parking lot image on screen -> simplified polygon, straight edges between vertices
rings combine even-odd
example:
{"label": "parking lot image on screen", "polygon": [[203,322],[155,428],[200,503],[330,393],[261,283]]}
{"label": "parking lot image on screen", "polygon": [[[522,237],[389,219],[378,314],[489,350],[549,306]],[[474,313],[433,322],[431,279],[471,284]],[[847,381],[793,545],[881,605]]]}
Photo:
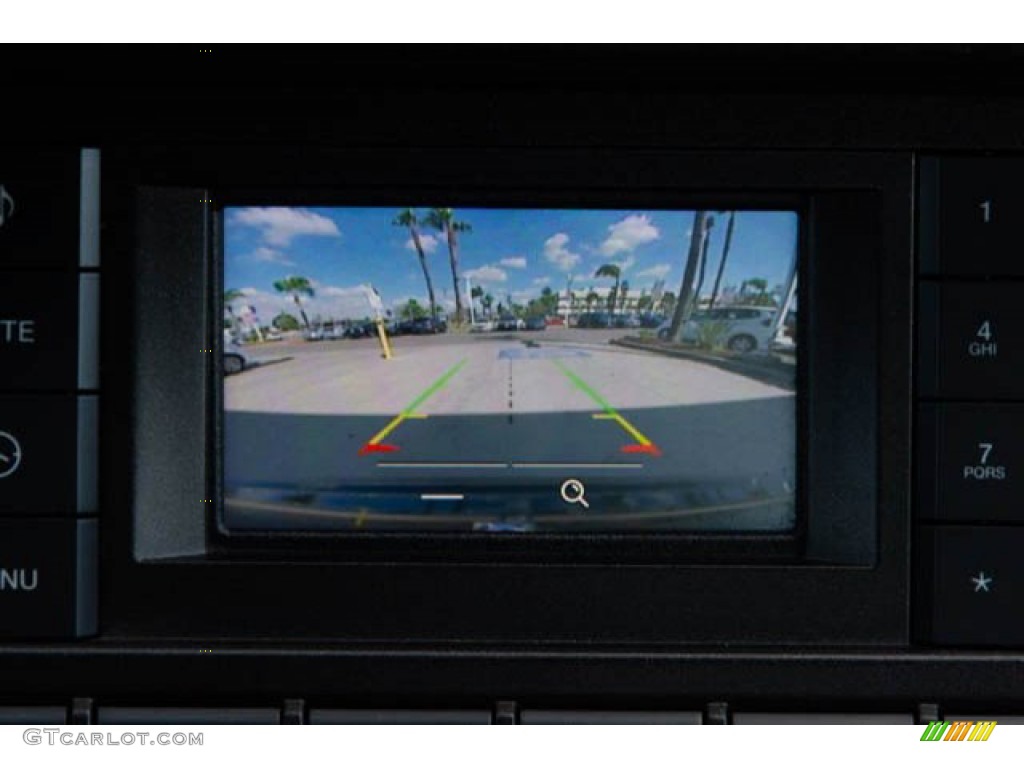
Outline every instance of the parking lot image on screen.
{"label": "parking lot image on screen", "polygon": [[223,301],[224,522],[229,528],[265,530],[424,530],[536,532],[679,530],[780,531],[795,523],[798,216],[788,211],[490,209],[416,207],[240,207],[226,208]]}

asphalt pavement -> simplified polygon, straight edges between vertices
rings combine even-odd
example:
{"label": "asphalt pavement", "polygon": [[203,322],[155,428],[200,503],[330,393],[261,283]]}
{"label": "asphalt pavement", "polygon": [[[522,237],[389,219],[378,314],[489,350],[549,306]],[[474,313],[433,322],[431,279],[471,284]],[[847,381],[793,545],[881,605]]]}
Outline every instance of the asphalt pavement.
{"label": "asphalt pavement", "polygon": [[345,488],[407,490],[410,495],[474,494],[499,485],[523,488],[546,487],[555,501],[559,484],[569,476],[586,482],[594,495],[638,487],[686,487],[693,499],[731,501],[792,495],[795,466],[795,398],[791,392],[699,362],[611,346],[606,342],[617,332],[564,329],[556,332],[402,337],[393,340],[395,357],[385,360],[375,339],[268,345],[246,348],[254,367],[225,381],[226,435],[225,481],[228,493],[269,486],[329,493]]}

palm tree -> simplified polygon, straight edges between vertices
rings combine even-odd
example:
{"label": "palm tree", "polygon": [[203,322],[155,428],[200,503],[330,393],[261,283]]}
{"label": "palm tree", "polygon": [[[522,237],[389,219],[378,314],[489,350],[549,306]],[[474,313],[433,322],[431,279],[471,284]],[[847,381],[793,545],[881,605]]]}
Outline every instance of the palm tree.
{"label": "palm tree", "polygon": [[402,320],[414,320],[426,316],[426,311],[415,298],[410,298],[399,310],[399,315]]}
{"label": "palm tree", "polygon": [[608,309],[614,314],[618,294],[621,276],[621,266],[611,263],[607,263],[600,266],[595,273],[594,277],[609,277],[615,280],[614,286],[608,297]]}
{"label": "palm tree", "polygon": [[468,233],[473,230],[470,224],[456,220],[454,210],[450,208],[433,208],[427,215],[424,220],[425,225],[436,229],[445,235],[448,247],[451,272],[455,297],[455,315],[458,322],[464,321],[461,295],[458,279],[458,233]]}
{"label": "palm tree", "polygon": [[730,250],[734,231],[736,212],[732,210],[729,215],[722,252],[708,307],[709,310],[714,307],[719,295],[722,279]]}
{"label": "palm tree", "polygon": [[490,317],[491,313],[491,307],[493,306],[494,298],[489,292],[483,296],[481,300],[481,304],[485,312],[485,316]]}
{"label": "palm tree", "polygon": [[224,295],[223,302],[230,319],[229,325],[231,329],[232,336],[237,339],[238,325],[238,319],[233,306],[232,302],[236,301],[244,297],[244,293],[237,289],[226,289]]}
{"label": "palm tree", "polygon": [[312,297],[316,294],[310,282],[307,278],[299,276],[290,276],[281,280],[275,281],[273,285],[276,291],[283,294],[287,294],[291,296],[301,315],[305,326],[308,330],[310,326],[309,320],[302,305],[300,295],[304,295],[308,297]]}
{"label": "palm tree", "polygon": [[694,306],[698,306],[705,276],[710,240],[710,230],[714,227],[715,220],[713,216],[708,215],[705,222],[705,235],[702,247],[697,276],[695,282],[695,286],[693,292],[693,298]]}
{"label": "palm tree", "polygon": [[754,298],[759,298],[764,297],[767,292],[768,283],[766,279],[762,278],[752,278],[745,281],[745,287],[757,291]]}
{"label": "palm tree", "polygon": [[690,241],[684,266],[684,271],[668,334],[670,341],[680,342],[684,327],[696,302],[693,295],[694,282],[708,232],[708,210],[699,210],[694,212],[694,219],[690,234]]}
{"label": "palm tree", "polygon": [[593,304],[599,301],[600,298],[598,294],[591,288],[586,296],[585,301],[586,306],[588,313],[591,309]]}
{"label": "palm tree", "polygon": [[626,302],[628,297],[629,287],[629,281],[623,280],[621,284],[618,298],[619,308],[619,312],[624,312],[626,307]]}
{"label": "palm tree", "polygon": [[430,316],[436,320],[437,314],[434,290],[419,232],[419,222],[415,210],[410,208],[401,210],[392,222],[394,226],[401,227],[408,230],[417,253],[427,288],[430,312]]}
{"label": "palm tree", "polygon": [[484,295],[484,291],[481,286],[477,285],[478,286],[472,286],[471,291],[471,303],[475,300],[480,300],[481,308],[484,306],[482,300]]}
{"label": "palm tree", "polygon": [[232,303],[244,297],[245,295],[241,290],[235,289],[227,289],[225,291],[223,300],[225,308],[234,323],[236,316]]}
{"label": "palm tree", "polygon": [[676,300],[675,294],[670,291],[665,291],[662,295],[659,304],[659,308],[662,313],[667,315],[673,313]]}

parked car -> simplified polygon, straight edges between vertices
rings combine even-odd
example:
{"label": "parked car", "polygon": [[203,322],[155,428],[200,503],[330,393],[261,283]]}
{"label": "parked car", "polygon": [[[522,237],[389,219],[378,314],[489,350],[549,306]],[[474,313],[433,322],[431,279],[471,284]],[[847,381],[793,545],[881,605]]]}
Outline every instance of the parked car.
{"label": "parked car", "polygon": [[632,315],[618,315],[613,318],[614,327],[619,328],[637,328],[641,327],[640,319]]}
{"label": "parked car", "polygon": [[226,343],[224,347],[223,364],[223,371],[225,375],[232,375],[240,373],[248,366],[248,361],[241,348],[237,344],[233,343]]}
{"label": "parked car", "polygon": [[472,324],[470,328],[470,333],[478,333],[489,332],[495,330],[495,323],[492,321],[477,321]]}
{"label": "parked car", "polygon": [[335,340],[345,338],[346,330],[345,326],[340,323],[330,323],[323,326],[322,331],[324,340]]}
{"label": "parked car", "polygon": [[786,336],[778,336],[769,342],[768,348],[771,355],[780,362],[791,365],[796,365],[796,345],[793,338]]}
{"label": "parked car", "polygon": [[542,316],[527,317],[525,321],[524,329],[528,331],[544,331],[547,326],[546,319]]}
{"label": "parked car", "polygon": [[323,329],[319,327],[312,327],[307,330],[305,334],[305,339],[311,342],[322,341],[325,337]]}
{"label": "parked car", "polygon": [[376,333],[375,323],[355,323],[349,325],[345,330],[345,334],[346,338],[355,339],[364,338]]}
{"label": "parked car", "polygon": [[660,314],[647,312],[649,313],[641,313],[638,318],[640,322],[640,327],[651,329],[658,328],[665,321],[665,317]]}
{"label": "parked car", "polygon": [[576,322],[576,327],[583,328],[608,328],[613,327],[613,323],[612,316],[606,312],[585,312],[580,315]]}
{"label": "parked car", "polygon": [[447,331],[447,322],[443,319],[436,319],[429,317],[421,317],[410,321],[406,332],[418,335],[444,333]]}
{"label": "parked car", "polygon": [[499,318],[495,325],[495,331],[512,331],[523,330],[525,327],[525,322],[520,318],[509,315],[506,315]]}
{"label": "parked car", "polygon": [[[771,327],[778,309],[771,307],[731,306],[733,307],[718,307],[711,310],[699,310],[694,313],[684,327],[682,337],[685,342],[696,342],[702,330],[714,323],[721,323],[724,329],[723,336],[723,346],[733,352],[745,354],[760,350],[766,350],[771,339]],[[658,338],[666,340],[672,322],[669,318],[657,330]]]}

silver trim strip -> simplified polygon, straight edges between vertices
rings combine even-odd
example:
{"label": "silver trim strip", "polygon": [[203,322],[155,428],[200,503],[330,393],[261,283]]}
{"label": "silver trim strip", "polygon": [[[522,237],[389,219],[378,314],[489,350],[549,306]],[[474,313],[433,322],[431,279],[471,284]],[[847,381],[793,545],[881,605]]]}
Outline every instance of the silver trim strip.
{"label": "silver trim strip", "polygon": [[76,533],[75,636],[80,637],[95,635],[98,631],[98,524],[96,520],[78,520]]}
{"label": "silver trim strip", "polygon": [[99,345],[100,303],[100,275],[91,273],[83,273],[79,279],[79,334],[78,357],[78,389],[83,390],[97,390],[99,386]]}
{"label": "silver trim strip", "polygon": [[90,515],[98,513],[99,438],[99,419],[98,396],[79,396],[77,407],[77,505],[76,510],[79,515]]}
{"label": "silver trim strip", "polygon": [[82,149],[81,154],[80,199],[80,224],[79,263],[81,268],[98,268],[100,264],[100,192],[101,188],[100,169],[100,149]]}

